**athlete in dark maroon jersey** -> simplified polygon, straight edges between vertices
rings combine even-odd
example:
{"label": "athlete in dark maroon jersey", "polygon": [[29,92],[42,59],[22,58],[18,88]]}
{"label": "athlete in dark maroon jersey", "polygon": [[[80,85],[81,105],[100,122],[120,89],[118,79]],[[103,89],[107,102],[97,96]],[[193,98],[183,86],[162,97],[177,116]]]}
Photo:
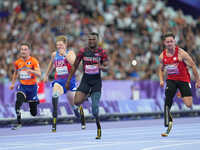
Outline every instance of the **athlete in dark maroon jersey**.
{"label": "athlete in dark maroon jersey", "polygon": [[[78,105],[82,104],[88,94],[92,95],[91,96],[92,104],[92,113],[96,120],[97,128],[97,134],[96,139],[100,139],[101,137],[101,129],[99,117],[99,103],[101,95],[102,82],[101,77],[101,71],[103,71],[107,70],[108,66],[108,57],[104,49],[101,48],[97,46],[98,44],[98,34],[93,32],[89,34],[88,39],[88,46],[80,50],[78,54],[74,64],[70,73],[66,84],[66,88],[69,89],[70,80],[72,76],[73,76],[79,65],[82,59],[83,69],[83,76],[81,80],[81,82],[76,92],[74,101],[76,105]],[[82,107],[80,107],[81,120],[82,124],[82,128],[85,128],[84,114],[83,113]]]}
{"label": "athlete in dark maroon jersey", "polygon": [[167,83],[165,91],[165,103],[164,110],[165,126],[168,127],[167,131],[164,133],[160,135],[164,136],[168,136],[169,133],[172,127],[172,121],[173,123],[172,117],[170,113],[170,110],[173,102],[173,98],[176,93],[177,89],[179,89],[181,93],[182,99],[186,106],[190,108],[192,107],[192,97],[190,81],[190,75],[188,71],[187,67],[191,67],[195,77],[196,83],[196,87],[199,88],[200,86],[200,79],[194,62],[187,52],[175,45],[175,36],[171,33],[167,33],[164,37],[164,44],[166,48],[164,49],[159,58],[160,62],[159,72],[160,82],[161,87],[165,86],[164,85],[164,69],[166,70],[167,74],[167,78],[166,83]]}

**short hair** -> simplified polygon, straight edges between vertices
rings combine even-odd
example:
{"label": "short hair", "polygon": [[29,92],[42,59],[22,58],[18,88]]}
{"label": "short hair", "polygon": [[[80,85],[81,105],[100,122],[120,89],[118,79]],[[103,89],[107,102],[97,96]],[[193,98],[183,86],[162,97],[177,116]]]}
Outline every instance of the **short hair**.
{"label": "short hair", "polygon": [[163,41],[164,40],[168,37],[172,37],[175,38],[175,36],[172,32],[169,32],[165,33],[162,37]]}
{"label": "short hair", "polygon": [[88,34],[90,35],[94,35],[98,37],[96,38],[99,38],[99,34],[96,32],[92,32],[90,33]]}
{"label": "short hair", "polygon": [[58,36],[56,38],[56,42],[60,41],[64,41],[62,42],[67,43],[67,37],[63,35]]}
{"label": "short hair", "polygon": [[31,44],[28,42],[24,42],[20,43],[20,49],[21,47],[22,46],[27,46],[30,50],[32,48]]}

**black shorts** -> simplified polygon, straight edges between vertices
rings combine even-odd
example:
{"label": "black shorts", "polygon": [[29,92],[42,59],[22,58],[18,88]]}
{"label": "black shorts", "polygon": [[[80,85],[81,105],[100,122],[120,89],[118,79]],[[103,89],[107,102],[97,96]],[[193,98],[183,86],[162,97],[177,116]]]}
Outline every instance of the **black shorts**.
{"label": "black shorts", "polygon": [[181,97],[192,96],[191,88],[191,84],[187,82],[172,80],[167,80],[166,83],[167,81],[167,85],[165,91],[165,95],[168,96],[172,97],[173,98],[176,93],[176,92],[178,88],[181,93]]}
{"label": "black shorts", "polygon": [[81,78],[81,82],[78,88],[77,87],[77,91],[80,91],[85,93],[86,94],[92,93],[95,92],[101,92],[102,85],[102,81],[100,76],[93,76],[83,75],[82,80]]}

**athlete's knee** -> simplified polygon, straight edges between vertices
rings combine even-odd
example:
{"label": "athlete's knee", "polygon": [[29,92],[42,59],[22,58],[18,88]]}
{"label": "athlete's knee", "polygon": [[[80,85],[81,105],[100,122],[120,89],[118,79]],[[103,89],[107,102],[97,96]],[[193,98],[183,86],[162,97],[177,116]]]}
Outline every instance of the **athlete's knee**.
{"label": "athlete's knee", "polygon": [[62,85],[58,84],[60,83],[55,83],[53,86],[53,94],[57,94],[59,96],[63,94],[64,93],[64,89],[63,89]]}
{"label": "athlete's knee", "polygon": [[192,97],[183,97],[183,100],[185,104],[188,108],[191,108],[192,106]]}
{"label": "athlete's knee", "polygon": [[17,92],[17,101],[22,101],[23,103],[26,99],[25,95],[23,95],[25,94],[21,92]]}
{"label": "athlete's knee", "polygon": [[184,104],[189,108],[193,107],[192,106],[192,102],[188,102]]}
{"label": "athlete's knee", "polygon": [[58,90],[54,90],[52,96],[53,98],[57,98],[61,95],[60,94]]}
{"label": "athlete's knee", "polygon": [[75,94],[74,98],[73,102],[74,100],[74,104],[79,106],[80,105],[86,100],[86,94],[80,91],[77,91]]}
{"label": "athlete's knee", "polygon": [[16,111],[20,111],[19,110],[22,105],[24,101],[25,103],[26,98],[24,94],[21,92],[17,92],[16,96],[17,98],[15,107]]}
{"label": "athlete's knee", "polygon": [[37,111],[31,111],[31,115],[34,116],[38,115],[37,114]]}
{"label": "athlete's knee", "polygon": [[79,99],[74,99],[74,105],[80,106],[85,100],[85,98],[77,98]]}
{"label": "athlete's knee", "polygon": [[35,102],[31,102],[29,103],[30,111],[30,112],[32,116],[36,116],[37,114],[37,104],[39,103]]}
{"label": "athlete's knee", "polygon": [[99,102],[101,94],[100,92],[95,92],[91,94],[92,104],[92,113],[95,117],[98,116],[99,112]]}

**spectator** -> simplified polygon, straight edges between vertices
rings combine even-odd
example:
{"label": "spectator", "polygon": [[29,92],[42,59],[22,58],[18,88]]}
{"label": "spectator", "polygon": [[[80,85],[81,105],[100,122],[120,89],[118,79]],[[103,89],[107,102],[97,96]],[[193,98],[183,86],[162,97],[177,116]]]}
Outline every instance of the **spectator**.
{"label": "spectator", "polygon": [[[12,1],[5,0],[0,3],[0,39],[1,77],[0,75],[1,80],[10,79],[13,71],[12,66],[13,61],[17,59],[17,44],[24,40],[30,41],[34,45],[32,54],[40,60],[41,64],[41,69],[44,73],[51,54],[55,49],[54,40],[57,35],[66,34],[69,38],[69,48],[76,51],[83,47],[87,33],[93,31],[98,32],[103,40],[99,41],[103,48],[110,50],[108,55],[111,57],[111,70],[102,78],[106,80],[117,79],[119,80],[130,79],[131,72],[134,73],[133,67],[131,63],[133,59],[137,59],[137,74],[139,75],[138,79],[156,79],[157,74],[156,71],[151,71],[144,77],[142,72],[150,68],[154,68],[157,64],[156,59],[149,65],[149,60],[150,56],[157,58],[163,48],[161,38],[162,33],[171,30],[177,35],[176,39],[178,44],[185,49],[194,54],[195,58],[193,59],[199,62],[200,46],[200,32],[199,28],[200,23],[200,19],[194,21],[190,16],[190,19],[183,14],[181,10],[175,11],[171,7],[167,7],[163,1],[151,0],[150,1],[144,0],[139,1],[123,0],[119,0],[115,1],[111,0],[86,0],[82,1],[74,0],[61,0],[35,1],[27,1],[23,0],[19,1],[14,0]],[[149,48],[151,50],[151,54],[149,56]],[[78,76],[80,71],[77,71]]]}

